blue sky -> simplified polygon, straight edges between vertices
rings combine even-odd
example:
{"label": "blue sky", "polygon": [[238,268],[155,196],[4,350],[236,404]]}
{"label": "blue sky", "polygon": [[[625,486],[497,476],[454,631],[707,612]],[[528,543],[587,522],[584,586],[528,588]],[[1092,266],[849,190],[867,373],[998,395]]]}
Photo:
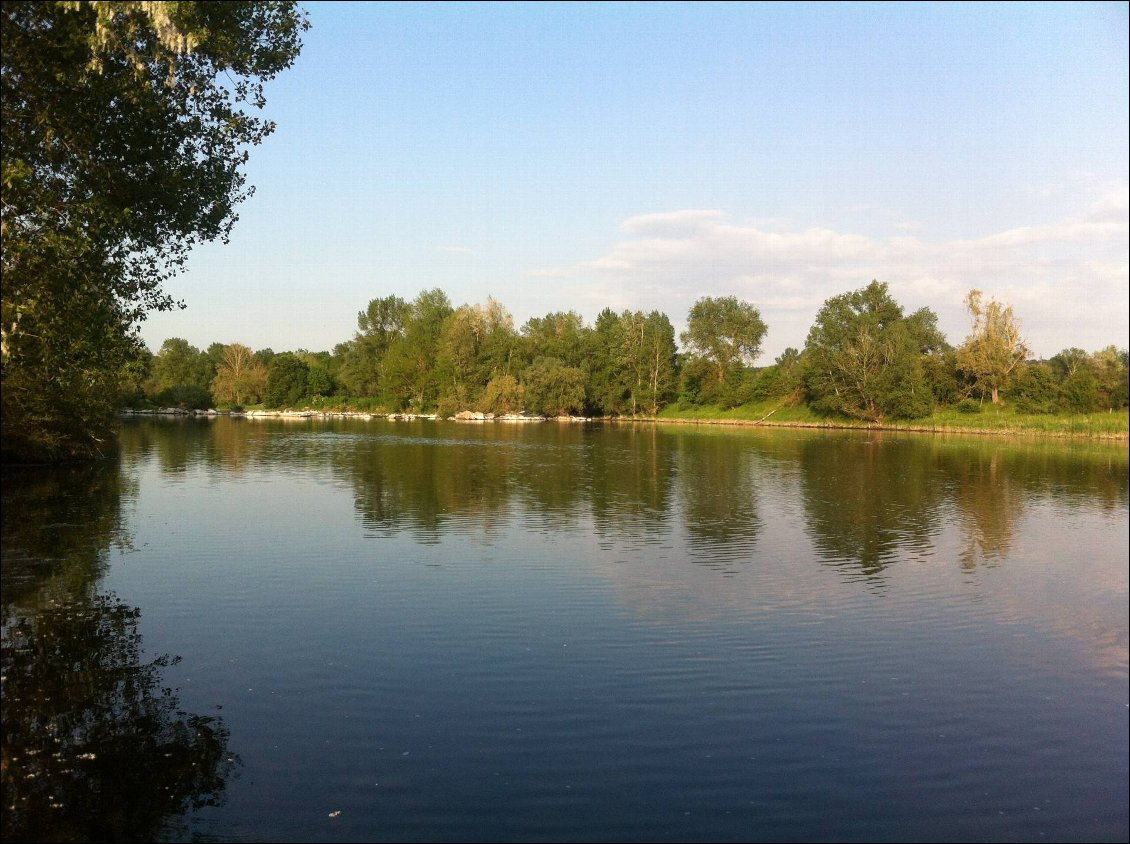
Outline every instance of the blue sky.
{"label": "blue sky", "polygon": [[241,207],[231,243],[202,245],[167,290],[189,307],[148,318],[141,333],[154,351],[166,337],[180,336],[202,348],[215,341],[284,349],[326,350],[354,335],[357,314],[372,298],[441,287],[456,305],[496,298],[510,309],[517,324],[552,311],[577,309],[590,323],[602,307],[663,310],[679,328],[698,297],[735,295],[757,306],[769,327],[761,364],[791,345],[800,348],[823,300],[879,279],[908,310],[931,306],[952,343],[960,343],[970,326],[961,301],[972,286],[1013,305],[1035,354],[1048,357],[1066,346],[1128,346],[1128,150],[1130,146],[1128,4],[386,4],[304,3],[312,25],[297,63],[269,85],[267,114],[279,129],[252,153],[246,172],[257,193]]}

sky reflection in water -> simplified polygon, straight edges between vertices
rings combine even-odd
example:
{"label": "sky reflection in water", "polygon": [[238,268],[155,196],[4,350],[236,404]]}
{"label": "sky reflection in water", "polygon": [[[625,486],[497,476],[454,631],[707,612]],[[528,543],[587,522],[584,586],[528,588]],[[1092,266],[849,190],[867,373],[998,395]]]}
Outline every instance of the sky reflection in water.
{"label": "sky reflection in water", "polygon": [[[163,834],[275,840],[530,840],[1015,839],[1125,839],[1127,832],[1127,453],[1125,447],[904,436],[652,427],[221,421],[126,425],[120,469],[43,496],[5,477],[4,590],[6,649],[16,616],[36,622],[60,595],[115,596],[140,611],[138,664],[171,653],[182,660],[159,668],[181,711],[217,717],[238,769],[215,798]],[[71,538],[61,523],[89,526]]]}

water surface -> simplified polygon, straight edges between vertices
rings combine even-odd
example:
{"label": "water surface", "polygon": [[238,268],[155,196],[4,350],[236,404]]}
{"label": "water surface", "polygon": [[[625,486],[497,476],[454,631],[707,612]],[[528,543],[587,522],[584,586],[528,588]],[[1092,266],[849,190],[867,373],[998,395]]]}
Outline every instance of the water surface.
{"label": "water surface", "polygon": [[5,474],[3,507],[4,837],[265,840],[1127,840],[1127,644],[1128,466],[1126,446],[877,434],[623,426],[223,420],[127,424],[119,464]]}

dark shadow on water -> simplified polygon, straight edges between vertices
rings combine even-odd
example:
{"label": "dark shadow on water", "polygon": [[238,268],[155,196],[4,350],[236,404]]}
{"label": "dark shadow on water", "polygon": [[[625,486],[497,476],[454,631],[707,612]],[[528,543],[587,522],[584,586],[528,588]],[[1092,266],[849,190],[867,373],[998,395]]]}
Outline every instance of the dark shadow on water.
{"label": "dark shadow on water", "polygon": [[175,690],[163,686],[162,669],[178,660],[171,656],[146,659],[138,626],[142,611],[97,588],[111,547],[129,545],[122,529],[121,506],[129,488],[116,463],[5,474],[3,486],[3,609],[1,630],[3,841],[149,841],[184,835],[184,815],[191,810],[218,805],[238,761],[228,748],[229,733],[221,719],[184,712]]}
{"label": "dark shadow on water", "polygon": [[804,444],[800,454],[802,469],[802,494],[809,530],[827,565],[848,566],[868,578],[877,578],[902,553],[928,550],[938,527],[939,512],[947,490],[939,481],[938,459],[929,440],[893,439],[874,434],[866,438],[812,438]]}

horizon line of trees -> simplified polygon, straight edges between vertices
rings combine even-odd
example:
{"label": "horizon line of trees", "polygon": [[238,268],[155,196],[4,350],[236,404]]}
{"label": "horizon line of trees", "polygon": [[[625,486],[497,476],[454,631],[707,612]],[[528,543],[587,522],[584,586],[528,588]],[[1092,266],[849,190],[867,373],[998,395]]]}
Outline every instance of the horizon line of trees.
{"label": "horizon line of trees", "polygon": [[864,288],[829,298],[818,313],[802,350],[787,348],[770,366],[755,366],[767,328],[756,306],[733,297],[701,297],[690,310],[680,352],[669,317],[659,311],[603,309],[591,327],[574,311],[547,313],[516,328],[509,310],[492,297],[483,305],[453,306],[442,289],[424,290],[412,302],[393,295],[371,300],[358,316],[355,336],[326,352],[254,350],[239,343],[214,343],[202,352],[180,337],[166,340],[156,355],[146,353],[130,364],[123,377],[123,403],[193,407],[263,405],[270,407],[336,406],[451,415],[461,410],[548,415],[653,416],[667,406],[729,408],[773,398],[792,404],[806,403],[818,414],[876,421],[925,417],[941,406],[977,413],[984,401],[1008,401],[1025,413],[1091,412],[1128,406],[1128,354],[1113,345],[1092,353],[1071,347],[1047,360],[1032,360],[1011,308],[973,289],[964,300],[973,324],[963,344],[952,347],[938,328],[936,314],[926,307],[907,315],[882,282],[874,281]]}

